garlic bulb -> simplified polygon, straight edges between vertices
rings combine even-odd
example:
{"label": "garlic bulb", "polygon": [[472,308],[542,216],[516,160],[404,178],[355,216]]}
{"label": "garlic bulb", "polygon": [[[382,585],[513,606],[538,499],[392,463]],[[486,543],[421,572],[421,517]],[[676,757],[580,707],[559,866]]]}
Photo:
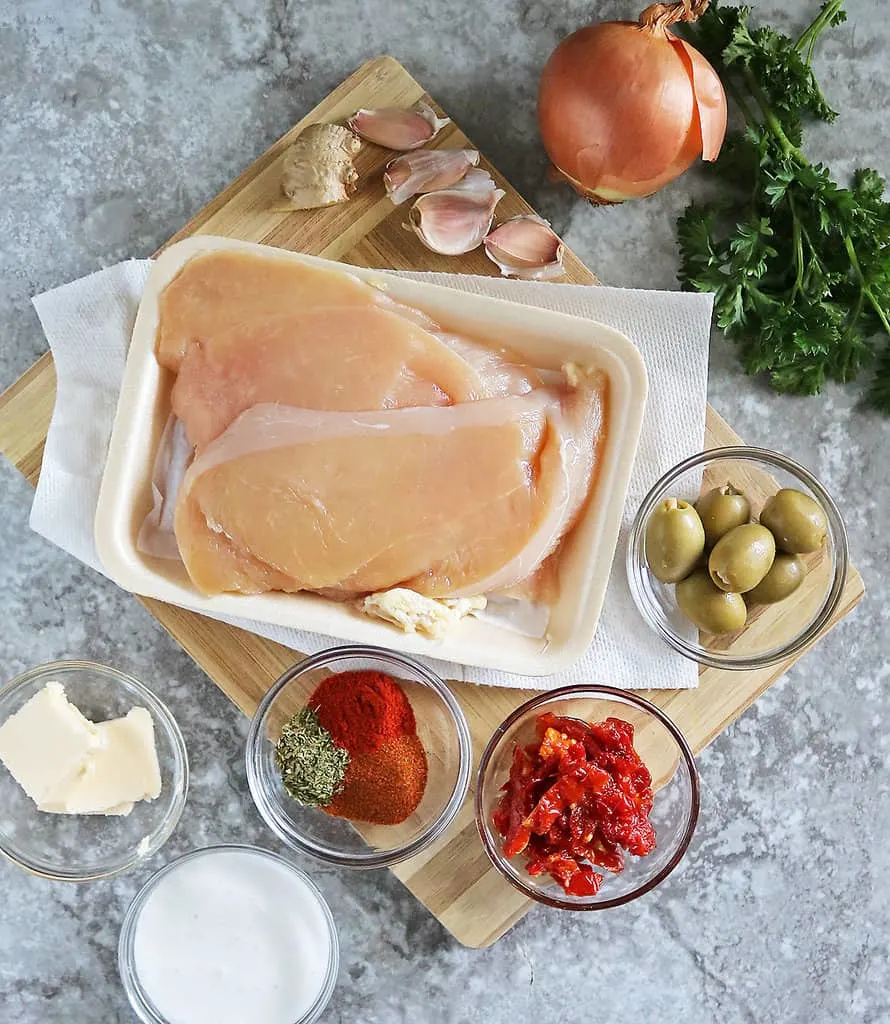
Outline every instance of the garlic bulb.
{"label": "garlic bulb", "polygon": [[394,204],[398,205],[417,194],[442,190],[456,185],[479,160],[479,152],[472,150],[420,150],[406,153],[392,160],[387,166],[383,179],[387,193]]}
{"label": "garlic bulb", "polygon": [[434,252],[445,255],[458,255],[471,251],[479,246],[490,229],[496,205],[505,194],[504,190],[493,188],[486,190],[452,189],[429,193],[418,198],[409,212],[409,223],[423,243]]}
{"label": "garlic bulb", "polygon": [[529,280],[546,280],[564,275],[563,260],[565,246],[544,219],[533,215],[520,215],[501,224],[484,239],[486,254],[499,268],[502,275]]}
{"label": "garlic bulb", "polygon": [[395,108],[361,109],[348,119],[348,126],[361,137],[373,143],[394,150],[407,151],[419,148],[434,138],[444,126],[450,123],[450,118],[439,118],[428,104],[421,103],[418,110]]}

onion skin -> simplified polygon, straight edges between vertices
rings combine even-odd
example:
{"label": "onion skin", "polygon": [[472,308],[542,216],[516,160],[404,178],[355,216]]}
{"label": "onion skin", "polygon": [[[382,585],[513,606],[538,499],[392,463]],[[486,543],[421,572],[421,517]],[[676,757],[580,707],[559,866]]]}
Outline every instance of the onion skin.
{"label": "onion skin", "polygon": [[683,40],[672,38],[673,46],[688,59],[701,128],[702,144],[702,159],[711,162],[717,159],[725,135],[727,120],[727,106],[725,93],[718,75],[709,62],[693,47]]}
{"label": "onion skin", "polygon": [[628,22],[608,22],[585,27],[567,37],[556,49],[544,68],[539,91],[538,116],[543,143],[558,176],[564,178],[584,197],[599,203],[614,203],[650,195],[686,171],[697,158],[716,159],[726,126],[726,99],[719,78],[702,55],[661,26]]}

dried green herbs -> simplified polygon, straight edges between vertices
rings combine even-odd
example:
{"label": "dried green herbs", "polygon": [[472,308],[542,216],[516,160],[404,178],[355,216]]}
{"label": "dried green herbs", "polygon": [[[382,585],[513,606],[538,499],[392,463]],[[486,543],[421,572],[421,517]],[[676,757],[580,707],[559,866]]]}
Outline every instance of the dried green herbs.
{"label": "dried green herbs", "polygon": [[342,788],[349,757],[348,752],[335,744],[331,735],[320,723],[317,714],[307,706],[291,718],[283,727],[275,749],[275,760],[287,792],[296,800],[310,806],[328,806]]}

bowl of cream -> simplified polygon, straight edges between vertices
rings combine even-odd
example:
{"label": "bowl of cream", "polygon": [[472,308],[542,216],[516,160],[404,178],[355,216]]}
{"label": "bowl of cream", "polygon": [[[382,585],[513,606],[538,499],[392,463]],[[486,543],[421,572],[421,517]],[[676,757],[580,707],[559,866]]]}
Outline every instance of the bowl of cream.
{"label": "bowl of cream", "polygon": [[319,1018],[333,994],[339,966],[339,946],[333,918],[321,893],[306,874],[285,858],[255,846],[220,845],[195,850],[171,861],[150,878],[133,901],[123,923],[118,950],[119,971],[128,999],[143,1024],[310,1024]]}

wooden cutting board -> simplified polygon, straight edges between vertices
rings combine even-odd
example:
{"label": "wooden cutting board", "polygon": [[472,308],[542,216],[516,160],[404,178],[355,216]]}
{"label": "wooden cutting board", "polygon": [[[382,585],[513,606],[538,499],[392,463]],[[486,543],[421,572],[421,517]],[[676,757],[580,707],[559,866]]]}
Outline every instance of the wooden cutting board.
{"label": "wooden cutting board", "polygon": [[[363,184],[349,204],[320,211],[289,213],[280,211],[279,183],[282,153],[303,126],[316,121],[340,121],[360,107],[409,106],[421,99],[433,101],[394,58],[378,57],[355,72],[169,241],[197,233],[209,233],[274,245],[369,267],[485,274],[498,272],[480,250],[460,258],[440,257],[426,250],[403,226],[405,211],[392,207],[382,188],[381,171],[391,154],[366,144],[357,160]],[[525,914],[531,905],[490,867],[476,833],[470,795],[449,832],[432,848],[393,871],[461,943],[474,947],[489,946]],[[282,646],[184,610],[145,599],[146,607],[245,714],[250,715],[269,686],[298,656]],[[697,753],[733,721],[789,667],[788,663],[756,672],[737,673],[704,669],[698,690],[649,692],[645,695],[665,709],[683,731]],[[34,484],[37,480],[55,394],[55,372],[48,353],[0,398],[0,450]],[[453,684],[470,724],[477,759],[494,728],[533,691]],[[736,433],[709,407],[704,447],[741,443]],[[531,209],[498,172],[482,159],[507,194],[497,209],[500,220]],[[833,624],[849,612],[864,594],[861,578],[852,568]],[[596,279],[573,253],[567,254],[568,281],[595,284]],[[452,148],[472,145],[453,123],[436,139],[436,145]],[[765,475],[755,483],[766,493],[771,483]],[[753,628],[775,628],[761,618]]]}

